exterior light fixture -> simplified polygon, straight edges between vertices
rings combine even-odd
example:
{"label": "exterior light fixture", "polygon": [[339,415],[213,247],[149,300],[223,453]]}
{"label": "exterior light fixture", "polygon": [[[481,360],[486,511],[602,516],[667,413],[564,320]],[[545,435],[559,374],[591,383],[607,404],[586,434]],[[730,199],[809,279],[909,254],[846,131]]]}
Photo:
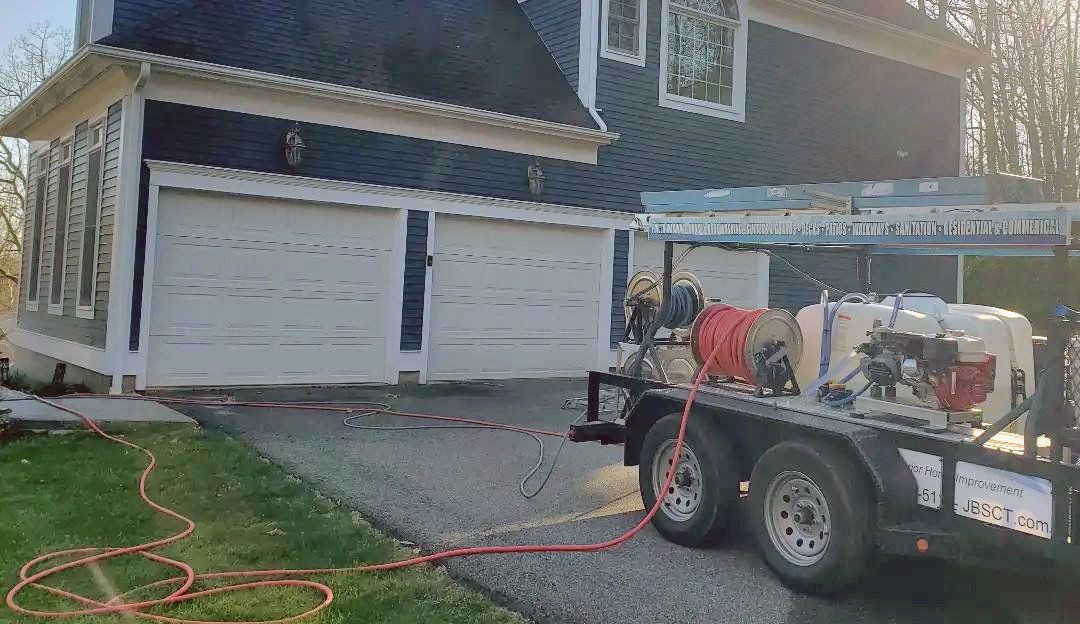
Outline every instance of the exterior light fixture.
{"label": "exterior light fixture", "polygon": [[540,163],[540,159],[536,158],[528,167],[528,180],[530,193],[534,198],[538,198],[543,194],[545,179],[545,175]]}
{"label": "exterior light fixture", "polygon": [[303,152],[307,147],[301,135],[299,126],[297,123],[293,128],[286,133],[284,140],[284,148],[286,160],[291,168],[295,169],[299,168],[303,160]]}

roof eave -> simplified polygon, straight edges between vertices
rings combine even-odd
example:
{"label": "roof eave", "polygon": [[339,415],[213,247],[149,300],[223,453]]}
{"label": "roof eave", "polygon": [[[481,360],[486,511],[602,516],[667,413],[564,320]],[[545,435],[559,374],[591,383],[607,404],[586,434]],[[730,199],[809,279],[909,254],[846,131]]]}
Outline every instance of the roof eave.
{"label": "roof eave", "polygon": [[959,45],[870,16],[850,11],[824,3],[819,0],[774,0],[774,1],[811,11],[827,17],[855,25],[870,28],[909,40],[913,42],[951,55],[963,61],[966,67],[982,66],[989,61],[988,56],[976,47],[968,45]]}

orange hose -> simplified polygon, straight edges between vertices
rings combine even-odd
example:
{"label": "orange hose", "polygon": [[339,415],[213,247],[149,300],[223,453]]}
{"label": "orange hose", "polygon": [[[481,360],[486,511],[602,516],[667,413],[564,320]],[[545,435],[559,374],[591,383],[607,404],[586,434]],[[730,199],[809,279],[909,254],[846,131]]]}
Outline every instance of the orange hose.
{"label": "orange hose", "polygon": [[702,368],[708,370],[709,375],[724,375],[738,378],[753,384],[757,383],[751,363],[746,361],[746,345],[751,327],[769,310],[765,309],[746,310],[723,304],[718,304],[706,308],[699,319],[697,332],[698,348],[701,353],[712,353],[710,357],[704,359]]}
{"label": "orange hose", "polygon": [[[20,581],[6,594],[6,605],[20,615],[53,619],[124,613],[143,619],[168,624],[285,624],[309,618],[329,607],[334,597],[332,589],[324,583],[294,577],[332,574],[386,571],[461,557],[498,554],[595,552],[620,546],[641,532],[659,511],[664,499],[659,497],[647,514],[629,531],[608,541],[586,544],[471,547],[445,551],[394,562],[345,568],[237,571],[197,573],[190,565],[150,552],[185,539],[196,530],[196,522],[154,501],[147,492],[147,482],[158,464],[155,455],[148,449],[107,433],[91,418],[75,410],[38,398],[42,403],[79,417],[90,430],[107,440],[138,450],[147,456],[148,462],[139,479],[139,497],[150,508],[181,523],[184,529],[174,535],[139,545],[119,548],[89,548],[65,550],[42,555],[24,565],[19,574]],[[147,610],[188,602],[207,596],[267,587],[289,587],[310,589],[322,595],[321,603],[298,614],[273,620],[257,622],[215,622],[185,619],[147,613]],[[127,555],[138,555],[160,564],[180,570],[182,575],[134,589],[102,602],[42,583],[48,578],[60,572]],[[80,603],[84,608],[67,611],[40,611],[21,606],[16,599],[29,586]],[[565,434],[469,419],[380,410],[381,413],[406,417],[486,425],[510,430],[557,436]],[[691,409],[701,384],[707,376],[707,367],[702,367],[691,389],[684,409],[674,452],[673,466],[677,466],[682,450]],[[231,405],[331,411],[356,411],[351,408],[294,405],[279,403],[227,402]],[[120,603],[123,598],[135,593],[173,585],[178,587],[165,597],[130,603]],[[198,591],[191,591],[197,582],[222,579],[266,579],[239,583]],[[220,401],[199,401],[191,399],[156,399],[161,402],[209,405],[224,404]],[[35,572],[36,568],[48,561],[76,557]],[[666,491],[671,485],[675,473],[670,470],[660,491]],[[718,356],[724,343],[717,343],[708,360]]]}

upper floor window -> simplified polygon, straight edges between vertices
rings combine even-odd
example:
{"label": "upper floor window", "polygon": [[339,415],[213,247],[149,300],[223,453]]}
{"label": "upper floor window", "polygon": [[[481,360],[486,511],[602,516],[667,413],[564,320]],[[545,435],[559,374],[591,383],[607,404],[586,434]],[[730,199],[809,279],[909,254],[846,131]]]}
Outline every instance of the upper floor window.
{"label": "upper floor window", "polygon": [[605,58],[626,62],[641,66],[645,66],[645,57],[647,25],[647,0],[603,0],[603,7],[601,55]]}
{"label": "upper floor window", "polygon": [[668,107],[740,121],[744,120],[747,36],[747,29],[741,13],[738,0],[664,0],[661,51],[660,105]]}

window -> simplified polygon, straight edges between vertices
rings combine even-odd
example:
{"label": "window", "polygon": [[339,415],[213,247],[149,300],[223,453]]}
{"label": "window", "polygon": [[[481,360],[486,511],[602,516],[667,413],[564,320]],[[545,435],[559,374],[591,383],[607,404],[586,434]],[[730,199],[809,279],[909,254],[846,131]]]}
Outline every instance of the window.
{"label": "window", "polygon": [[97,234],[99,226],[100,202],[103,172],[103,124],[97,124],[90,129],[90,151],[88,158],[86,200],[84,216],[84,227],[80,255],[76,316],[83,318],[93,318],[96,278],[97,242]]}
{"label": "window", "polygon": [[601,56],[641,66],[645,66],[645,57],[647,25],[647,0],[604,0],[603,9]]}
{"label": "window", "polygon": [[665,0],[663,11],[660,100],[662,106],[742,121],[744,117],[747,30],[742,20],[737,0]]}
{"label": "window", "polygon": [[71,143],[70,139],[61,144],[60,151],[61,161],[59,165],[56,221],[54,231],[52,261],[50,279],[49,314],[63,314],[64,273],[67,245],[67,237],[71,174]]}
{"label": "window", "polygon": [[45,154],[36,159],[34,187],[34,206],[31,225],[32,229],[31,251],[28,278],[26,283],[27,297],[27,309],[31,311],[37,311],[38,307],[39,293],[40,267],[42,255],[42,243],[44,228],[45,212],[49,166],[49,160],[48,149]]}

